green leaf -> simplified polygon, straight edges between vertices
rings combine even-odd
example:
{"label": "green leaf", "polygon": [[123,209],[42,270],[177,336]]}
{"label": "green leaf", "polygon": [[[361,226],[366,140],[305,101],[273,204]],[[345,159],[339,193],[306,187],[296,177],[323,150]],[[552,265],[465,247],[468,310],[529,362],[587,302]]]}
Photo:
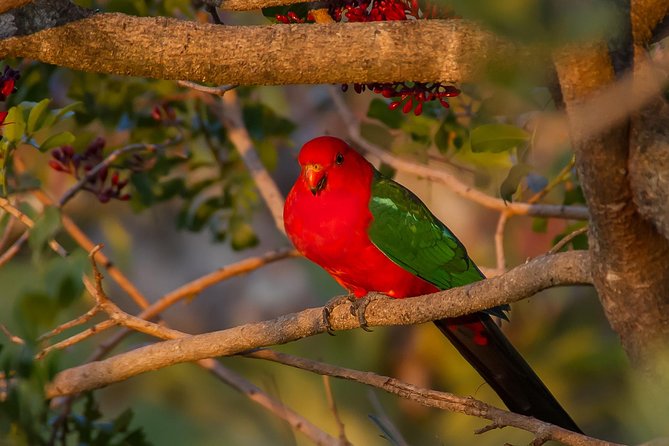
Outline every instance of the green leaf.
{"label": "green leaf", "polygon": [[35,105],[30,111],[27,123],[26,131],[28,135],[30,135],[35,132],[39,130],[44,122],[45,112],[47,112],[47,108],[51,101],[52,100],[48,98],[44,99]]}
{"label": "green leaf", "polygon": [[473,129],[470,133],[470,141],[472,152],[491,152],[495,153],[507,151],[524,143],[529,140],[530,134],[524,130],[514,126],[502,124],[486,124]]}
{"label": "green leaf", "polygon": [[500,194],[503,200],[508,201],[512,201],[513,196],[517,190],[520,183],[525,176],[531,171],[531,167],[526,164],[517,164],[511,168],[507,176],[500,186]]}
{"label": "green leaf", "polygon": [[374,98],[370,103],[367,115],[368,117],[379,120],[387,126],[394,129],[398,129],[406,119],[405,115],[398,111],[388,109],[388,104],[384,101],[378,98]]}
{"label": "green leaf", "polygon": [[68,116],[71,112],[84,110],[83,103],[79,101],[76,101],[60,109],[52,110],[45,118],[42,127],[49,127],[54,124],[60,122],[64,117]]}
{"label": "green leaf", "polygon": [[75,141],[75,137],[71,132],[65,131],[53,135],[49,137],[40,145],[39,150],[43,152],[47,151],[53,148],[71,144]]}
{"label": "green leaf", "polygon": [[25,133],[25,122],[23,112],[19,106],[16,106],[9,109],[8,114],[5,120],[5,125],[3,129],[3,136],[11,142],[16,143],[21,140]]}

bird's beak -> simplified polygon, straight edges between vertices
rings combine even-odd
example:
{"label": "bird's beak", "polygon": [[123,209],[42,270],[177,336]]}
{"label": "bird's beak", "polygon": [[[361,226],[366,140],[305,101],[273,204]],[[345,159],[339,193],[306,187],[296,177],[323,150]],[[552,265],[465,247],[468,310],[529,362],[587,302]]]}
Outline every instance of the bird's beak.
{"label": "bird's beak", "polygon": [[321,191],[323,190],[325,186],[327,181],[327,177],[326,173],[323,168],[320,164],[309,164],[304,167],[304,177],[307,185],[313,195],[317,195]]}

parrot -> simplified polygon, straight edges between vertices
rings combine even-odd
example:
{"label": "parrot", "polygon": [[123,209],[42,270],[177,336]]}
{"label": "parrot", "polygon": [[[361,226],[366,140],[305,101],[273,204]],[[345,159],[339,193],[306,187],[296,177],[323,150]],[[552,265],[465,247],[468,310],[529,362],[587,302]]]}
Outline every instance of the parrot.
{"label": "parrot", "polygon": [[[376,168],[344,140],[331,136],[321,136],[304,143],[297,158],[302,171],[286,198],[283,217],[287,236],[301,254],[327,271],[355,300],[373,292],[393,298],[409,298],[469,284],[485,278],[455,235],[441,222],[415,194],[395,181],[382,175]],[[491,387],[510,410],[577,432],[581,432],[576,424],[502,332],[492,316],[506,318],[506,306],[464,316],[433,321],[436,326]],[[324,312],[325,326],[331,331],[328,318],[330,309],[326,304]],[[364,308],[358,315],[365,329]]]}

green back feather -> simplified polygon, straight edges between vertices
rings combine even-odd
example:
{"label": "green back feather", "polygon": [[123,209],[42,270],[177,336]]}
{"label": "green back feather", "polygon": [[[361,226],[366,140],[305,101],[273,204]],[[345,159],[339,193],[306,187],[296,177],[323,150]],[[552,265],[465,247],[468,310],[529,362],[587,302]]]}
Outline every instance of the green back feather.
{"label": "green back feather", "polygon": [[[368,232],[371,242],[394,262],[406,270],[442,289],[446,289],[466,285],[483,279],[484,276],[468,255],[465,248],[453,233],[438,219],[432,214],[424,203],[410,191],[394,181],[383,176],[376,171],[372,181],[369,208],[373,217]],[[505,305],[484,311],[507,320],[505,312],[509,310],[509,306]]]}
{"label": "green back feather", "polygon": [[469,257],[464,246],[448,228],[431,213],[425,205],[412,192],[390,179],[384,177],[377,171],[372,182],[372,191],[369,206],[373,219],[368,232],[372,242],[395,263],[419,277],[442,289],[447,289],[468,284],[480,280],[484,277]]}

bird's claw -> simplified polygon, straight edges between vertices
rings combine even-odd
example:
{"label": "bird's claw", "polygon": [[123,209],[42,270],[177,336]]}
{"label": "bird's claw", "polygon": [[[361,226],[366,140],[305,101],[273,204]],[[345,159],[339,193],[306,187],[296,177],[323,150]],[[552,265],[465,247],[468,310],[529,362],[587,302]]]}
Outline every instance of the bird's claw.
{"label": "bird's claw", "polygon": [[374,331],[368,327],[368,323],[366,319],[365,312],[368,305],[375,300],[388,299],[389,297],[380,293],[371,292],[361,298],[356,298],[355,294],[350,294],[343,296],[338,296],[327,302],[323,309],[323,320],[326,330],[329,335],[334,336],[334,331],[330,322],[330,317],[334,308],[345,302],[350,303],[350,313],[357,318],[360,326],[365,331],[370,332]]}
{"label": "bird's claw", "polygon": [[361,298],[351,302],[350,310],[352,315],[357,317],[361,328],[365,331],[372,332],[373,330],[368,327],[368,323],[365,314],[366,309],[370,303],[376,300],[387,299],[389,297],[381,293],[371,292]]}
{"label": "bird's claw", "polygon": [[330,317],[334,308],[338,306],[343,303],[348,302],[354,306],[356,299],[354,294],[349,294],[344,296],[338,296],[328,301],[323,308],[322,317],[323,315],[323,322],[327,332],[329,335],[333,336],[335,335],[334,331],[330,322]]}

